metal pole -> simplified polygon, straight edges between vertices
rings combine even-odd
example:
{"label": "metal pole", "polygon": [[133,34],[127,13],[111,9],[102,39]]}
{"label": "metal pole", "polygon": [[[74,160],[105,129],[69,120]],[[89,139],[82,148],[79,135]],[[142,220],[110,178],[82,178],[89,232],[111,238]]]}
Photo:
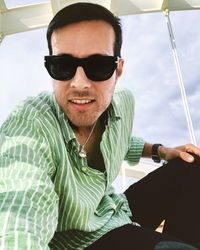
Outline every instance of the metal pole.
{"label": "metal pole", "polygon": [[181,71],[180,64],[176,48],[175,40],[174,38],[173,31],[171,23],[169,16],[169,11],[167,8],[164,12],[164,16],[165,14],[168,29],[171,43],[173,55],[175,63],[177,75],[178,77],[178,81],[181,93],[184,109],[185,114],[190,136],[191,142],[192,143],[195,145],[197,145],[196,139],[192,122],[190,111],[189,107],[186,93],[183,81],[182,73]]}

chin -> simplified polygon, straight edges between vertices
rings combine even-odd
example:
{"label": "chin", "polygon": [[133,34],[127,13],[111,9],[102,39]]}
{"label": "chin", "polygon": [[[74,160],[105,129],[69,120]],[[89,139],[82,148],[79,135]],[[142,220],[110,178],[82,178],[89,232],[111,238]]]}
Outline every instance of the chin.
{"label": "chin", "polygon": [[87,119],[89,120],[82,118],[84,119],[78,119],[80,120],[74,119],[70,119],[70,121],[72,124],[73,125],[76,127],[89,127],[93,125],[96,121],[98,119]]}

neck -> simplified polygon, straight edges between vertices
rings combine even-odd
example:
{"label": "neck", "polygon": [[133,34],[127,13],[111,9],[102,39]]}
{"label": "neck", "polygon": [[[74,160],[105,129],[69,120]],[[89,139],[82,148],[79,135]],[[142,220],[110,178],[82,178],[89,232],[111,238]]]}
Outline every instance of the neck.
{"label": "neck", "polygon": [[[85,135],[86,137],[89,133],[90,135],[90,133],[94,126],[97,127],[98,127],[99,121],[97,121],[91,125],[87,126],[76,126],[72,124],[71,125],[71,126],[73,130],[76,135],[79,134],[80,136],[84,136]],[[95,131],[95,128],[94,129]]]}
{"label": "neck", "polygon": [[[92,130],[95,123],[95,122],[92,124],[88,126],[77,126],[73,124],[73,123],[69,121],[72,128],[75,134],[77,139],[82,146]],[[105,112],[99,117],[93,131],[91,136],[94,137],[95,137],[95,135],[100,133],[102,134],[105,129],[105,127],[107,123],[107,113]]]}

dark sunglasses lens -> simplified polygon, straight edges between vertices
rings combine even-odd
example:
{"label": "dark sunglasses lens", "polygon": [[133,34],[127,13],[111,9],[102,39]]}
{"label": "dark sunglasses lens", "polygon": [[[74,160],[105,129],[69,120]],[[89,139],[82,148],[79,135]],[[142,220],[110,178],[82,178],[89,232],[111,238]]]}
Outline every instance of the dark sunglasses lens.
{"label": "dark sunglasses lens", "polygon": [[51,77],[57,80],[68,80],[72,79],[75,74],[76,70],[76,66],[73,61],[71,57],[64,56],[66,57],[60,56],[51,56],[53,57],[46,58],[46,62],[45,65]]}
{"label": "dark sunglasses lens", "polygon": [[117,67],[117,57],[110,56],[94,55],[87,58],[82,58],[82,59],[71,57],[73,56],[67,55],[62,55],[60,56],[46,56],[45,59],[45,66],[47,70],[51,77],[57,80],[63,81],[65,80],[69,80],[73,78],[76,72],[78,66],[82,66],[84,69],[85,73],[90,80],[95,81],[104,81],[109,79],[113,74]]}
{"label": "dark sunglasses lens", "polygon": [[88,58],[86,64],[85,62],[84,69],[86,74],[89,79],[95,81],[104,81],[109,79],[113,74],[117,67],[117,63],[116,62],[117,58],[116,57],[106,56],[100,56],[96,55],[98,56],[92,56]]}

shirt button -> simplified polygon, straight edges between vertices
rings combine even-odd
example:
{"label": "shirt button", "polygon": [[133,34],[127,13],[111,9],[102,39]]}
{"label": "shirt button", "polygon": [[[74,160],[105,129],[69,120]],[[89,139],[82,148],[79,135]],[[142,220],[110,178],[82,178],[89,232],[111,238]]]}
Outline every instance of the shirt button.
{"label": "shirt button", "polygon": [[87,172],[87,167],[83,166],[82,168],[81,166],[81,171],[83,172]]}

